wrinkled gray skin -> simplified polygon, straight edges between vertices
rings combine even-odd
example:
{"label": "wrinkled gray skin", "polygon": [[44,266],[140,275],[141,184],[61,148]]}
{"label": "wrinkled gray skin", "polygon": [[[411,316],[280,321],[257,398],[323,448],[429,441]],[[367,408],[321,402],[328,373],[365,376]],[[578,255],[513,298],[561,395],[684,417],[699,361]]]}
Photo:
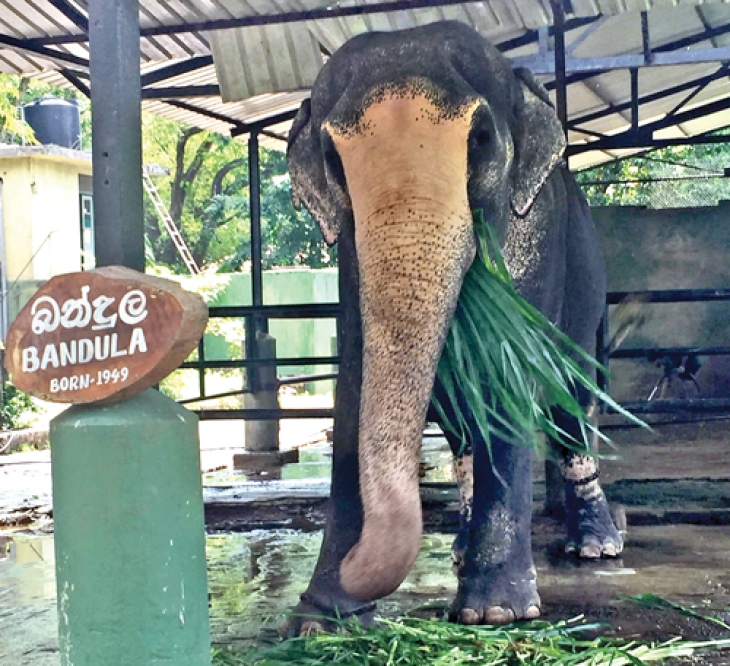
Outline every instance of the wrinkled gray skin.
{"label": "wrinkled gray skin", "polygon": [[[421,437],[439,358],[464,275],[474,258],[476,243],[471,211],[480,208],[500,237],[506,262],[522,294],[587,350],[593,349],[605,295],[605,270],[588,209],[575,182],[562,165],[564,135],[544,89],[526,72],[514,72],[500,53],[464,24],[445,22],[400,32],[363,34],[347,42],[325,65],[297,116],[289,138],[288,158],[295,202],[306,206],[320,225],[328,243],[339,243],[340,293],[343,309],[341,363],[336,396],[331,514],[315,574],[285,631],[291,634],[329,626],[324,617],[358,615],[366,622],[372,618],[372,601],[391,592],[402,582],[417,555],[421,533],[418,469]],[[498,624],[539,615],[540,605],[530,547],[531,492],[530,453],[526,447],[496,446],[493,468],[477,435],[471,432],[456,466],[462,492],[462,525],[454,547],[458,590],[450,616],[459,622]],[[581,557],[615,556],[622,547],[598,482],[594,461],[561,450],[569,543]],[[571,419],[557,415],[568,432],[578,427]],[[458,452],[463,443],[451,437],[450,444]],[[589,396],[579,396],[588,408]]]}

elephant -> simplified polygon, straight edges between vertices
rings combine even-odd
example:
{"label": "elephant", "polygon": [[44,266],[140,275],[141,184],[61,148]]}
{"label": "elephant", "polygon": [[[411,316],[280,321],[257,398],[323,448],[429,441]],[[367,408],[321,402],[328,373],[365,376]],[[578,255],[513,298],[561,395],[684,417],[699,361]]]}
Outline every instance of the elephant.
{"label": "elephant", "polygon": [[[399,31],[362,33],[343,44],[322,68],[290,129],[287,154],[295,206],[304,205],[317,221],[328,244],[338,243],[341,305],[339,378],[336,386],[330,514],[314,575],[285,629],[289,635],[330,627],[326,618],[358,616],[364,624],[373,621],[374,601],[394,591],[404,580],[418,553],[422,530],[419,484],[420,444],[433,392],[437,367],[465,274],[476,257],[478,241],[473,212],[480,209],[498,238],[507,267],[520,293],[585,350],[595,352],[596,333],[605,305],[606,271],[587,203],[564,161],[565,135],[545,88],[526,71],[514,70],[497,49],[466,24],[445,21]],[[477,430],[470,428],[463,437],[444,431],[456,456],[455,469],[462,500],[460,529],[454,545],[454,568],[459,583],[449,618],[465,624],[502,624],[540,616],[540,604],[531,550],[531,448],[493,441],[489,456]],[[556,453],[565,486],[565,518],[571,547],[583,558],[616,557],[623,547],[599,482],[596,458],[559,447]],[[574,417],[558,413],[555,418],[568,434],[578,427]],[[592,396],[579,394],[581,405],[590,410]]]}

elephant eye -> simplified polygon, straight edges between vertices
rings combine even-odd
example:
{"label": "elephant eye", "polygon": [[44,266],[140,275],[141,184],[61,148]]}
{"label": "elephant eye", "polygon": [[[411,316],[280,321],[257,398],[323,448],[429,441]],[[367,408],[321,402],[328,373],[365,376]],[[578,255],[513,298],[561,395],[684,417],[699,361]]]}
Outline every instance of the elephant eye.
{"label": "elephant eye", "polygon": [[477,148],[482,148],[488,145],[491,139],[491,135],[487,128],[483,127],[478,127],[472,134],[471,138],[473,145]]}

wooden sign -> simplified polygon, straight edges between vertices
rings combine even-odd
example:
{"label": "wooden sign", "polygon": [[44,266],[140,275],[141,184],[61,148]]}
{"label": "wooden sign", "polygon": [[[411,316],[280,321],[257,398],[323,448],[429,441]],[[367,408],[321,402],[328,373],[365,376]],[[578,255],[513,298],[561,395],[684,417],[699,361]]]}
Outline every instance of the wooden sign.
{"label": "wooden sign", "polygon": [[208,319],[207,307],[201,296],[186,291],[174,282],[146,275],[125,267],[114,266],[54,277],[39,290],[18,315],[9,330],[7,340],[6,366],[15,387],[45,400],[66,403],[115,402],[153,386],[180,365],[195,347],[203,333]]}

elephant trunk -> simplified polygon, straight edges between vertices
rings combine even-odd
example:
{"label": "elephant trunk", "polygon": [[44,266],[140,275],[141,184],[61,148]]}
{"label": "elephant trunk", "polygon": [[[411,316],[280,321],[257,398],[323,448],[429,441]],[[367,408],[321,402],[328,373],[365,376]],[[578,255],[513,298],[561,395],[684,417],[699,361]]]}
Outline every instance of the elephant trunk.
{"label": "elephant trunk", "polygon": [[359,453],[363,524],[360,540],[347,555],[340,569],[342,586],[353,596],[364,601],[379,598],[395,590],[407,575],[419,551],[422,523],[418,480],[422,433],[436,369],[465,272],[474,257],[475,242],[467,190],[467,140],[474,103],[446,117],[431,99],[421,96],[392,96],[384,97],[364,111],[358,130],[340,131],[326,126],[341,157],[354,212],[356,244],[360,275],[360,297],[363,326],[363,380],[361,396]]}

